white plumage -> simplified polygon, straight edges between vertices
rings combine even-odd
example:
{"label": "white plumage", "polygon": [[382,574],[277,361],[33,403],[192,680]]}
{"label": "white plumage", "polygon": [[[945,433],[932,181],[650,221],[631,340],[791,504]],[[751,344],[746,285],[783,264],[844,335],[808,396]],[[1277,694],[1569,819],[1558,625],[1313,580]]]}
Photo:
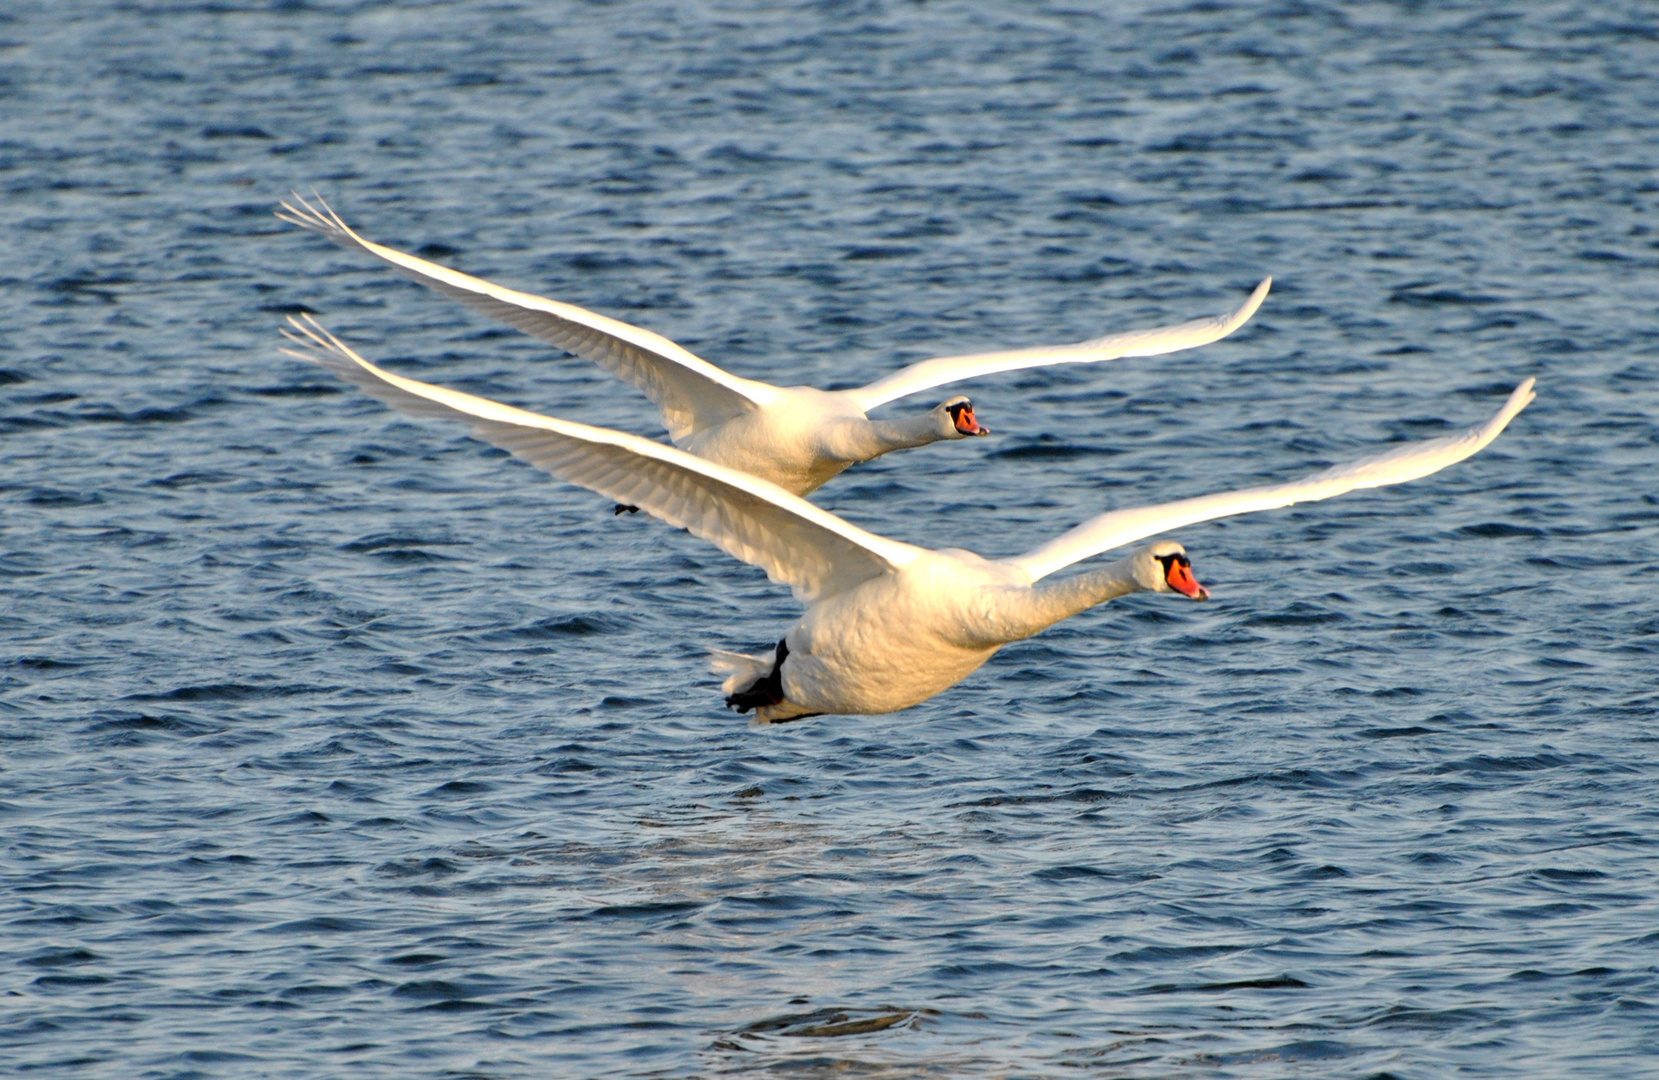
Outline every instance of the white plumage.
{"label": "white plumage", "polygon": [[989,433],[976,421],[971,400],[959,395],[926,412],[893,421],[869,419],[868,409],[931,388],[992,373],[1057,364],[1093,363],[1123,357],[1156,355],[1196,347],[1224,338],[1249,320],[1268,293],[1272,279],[1263,280],[1245,302],[1232,312],[1166,327],[1120,333],[1076,344],[927,359],[863,387],[844,391],[778,386],[731,375],[656,333],[567,304],[508,289],[370,241],[357,234],[319,198],[314,205],[296,194],[276,216],[378,258],[423,284],[559,348],[590,361],[645,393],[659,408],[673,444],[709,460],[760,476],[800,496],[809,493],[850,466],[895,450]]}
{"label": "white plumage", "polygon": [[1043,580],[1065,566],[1185,525],[1415,479],[1467,458],[1489,444],[1534,397],[1532,378],[1522,382],[1492,419],[1462,434],[1408,443],[1299,480],[1103,514],[1040,546],[1008,560],[990,560],[961,549],[932,550],[876,536],[758,477],[643,438],[540,415],[395,375],[363,359],[308,317],[286,335],[301,348],[291,354],[319,363],[404,413],[467,421],[479,437],[557,476],[685,528],[789,585],[808,610],[784,635],[772,657],[717,652],[713,666],[727,677],[728,702],[770,722],[821,713],[883,713],[915,705],[965,678],[1000,648],[1101,602],[1135,591],[1170,592],[1204,600],[1182,546],[1168,541],[1146,545],[1103,567],[1056,582]]}

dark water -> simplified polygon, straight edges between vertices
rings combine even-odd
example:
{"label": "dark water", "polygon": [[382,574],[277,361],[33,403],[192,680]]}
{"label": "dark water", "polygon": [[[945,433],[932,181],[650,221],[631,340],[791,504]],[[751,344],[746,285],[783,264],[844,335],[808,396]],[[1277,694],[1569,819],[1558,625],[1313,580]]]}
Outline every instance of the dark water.
{"label": "dark water", "polygon": [[[1650,3],[695,4],[12,3],[0,12],[0,431],[0,837],[0,1055],[11,1075],[130,1077],[690,1076],[1599,1077],[1659,1074],[1659,636],[1655,393],[1659,388],[1659,12]],[[1278,285],[1257,319],[1230,341],[1186,355],[1006,376],[969,386],[996,438],[919,450],[848,473],[819,500],[879,533],[1005,556],[1105,507],[1238,486],[1483,419],[1520,377],[1538,375],[1540,398],[1488,453],[1418,484],[1181,531],[1214,603],[1129,598],[1008,649],[958,688],[906,713],[756,729],[722,711],[704,648],[766,648],[796,609],[783,591],[704,544],[555,483],[442,425],[410,423],[274,350],[282,314],[305,309],[399,371],[578,419],[658,432],[634,392],[269,216],[280,195],[314,185],[372,238],[646,325],[747,376],[849,386],[931,353],[1069,340],[1226,309],[1266,272]]]}

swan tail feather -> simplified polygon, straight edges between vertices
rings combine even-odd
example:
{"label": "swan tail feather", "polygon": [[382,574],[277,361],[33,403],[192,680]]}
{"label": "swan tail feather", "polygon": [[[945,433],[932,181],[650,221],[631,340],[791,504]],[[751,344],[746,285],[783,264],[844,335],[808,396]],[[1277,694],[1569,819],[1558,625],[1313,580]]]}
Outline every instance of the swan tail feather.
{"label": "swan tail feather", "polygon": [[786,640],[780,640],[770,661],[764,658],[722,652],[721,657],[735,658],[742,663],[740,669],[734,672],[724,685],[727,706],[741,713],[754,710],[758,719],[770,719],[765,713],[781,705],[788,705],[782,685],[783,665],[789,654]]}
{"label": "swan tail feather", "polygon": [[749,689],[755,683],[763,679],[769,674],[774,662],[774,656],[744,654],[711,648],[708,660],[710,670],[715,674],[728,676],[721,685],[722,692],[730,696]]}

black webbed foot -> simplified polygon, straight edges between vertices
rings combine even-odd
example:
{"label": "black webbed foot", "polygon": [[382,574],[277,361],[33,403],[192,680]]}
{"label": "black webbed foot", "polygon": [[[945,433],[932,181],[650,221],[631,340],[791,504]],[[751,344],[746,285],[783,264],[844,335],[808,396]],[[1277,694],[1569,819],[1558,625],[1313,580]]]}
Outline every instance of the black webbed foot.
{"label": "black webbed foot", "polygon": [[781,682],[781,670],[788,653],[786,642],[781,639],[776,648],[776,657],[773,669],[768,675],[757,680],[744,689],[727,696],[726,705],[741,713],[781,702],[784,698]]}
{"label": "black webbed foot", "polygon": [[619,503],[615,505],[613,516],[620,515],[625,512],[630,514],[634,514],[638,513],[640,508],[636,505]]}
{"label": "black webbed foot", "polygon": [[825,714],[819,713],[804,713],[797,716],[789,717],[785,719],[769,721],[774,725],[779,725],[821,716]]}

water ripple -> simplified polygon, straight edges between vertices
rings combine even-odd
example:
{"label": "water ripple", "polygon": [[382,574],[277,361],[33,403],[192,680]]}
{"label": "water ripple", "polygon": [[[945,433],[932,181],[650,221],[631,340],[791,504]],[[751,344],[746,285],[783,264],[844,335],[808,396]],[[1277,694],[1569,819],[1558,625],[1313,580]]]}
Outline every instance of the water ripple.
{"label": "water ripple", "polygon": [[[1625,1076],[1659,1055],[1654,919],[1655,447],[1654,19],[1642,4],[1245,6],[687,5],[108,5],[77,10],[27,1],[0,17],[0,202],[14,259],[0,275],[0,503],[0,712],[5,1058],[19,1075],[204,1076]],[[849,387],[921,357],[1083,338],[1220,310],[1269,272],[1275,293],[1235,338],[1192,354],[1008,374],[970,388],[996,438],[916,450],[849,471],[818,500],[883,535],[1009,556],[1106,508],[1288,477],[1386,441],[1453,431],[1534,373],[1542,396],[1489,453],[1418,484],[1184,530],[1211,605],[1126,597],[1006,649],[960,687],[903,714],[754,729],[722,710],[705,648],[762,649],[797,609],[756,570],[541,476],[454,430],[406,421],[275,352],[282,317],[311,312],[394,369],[576,419],[656,435],[650,405],[609,378],[269,217],[279,196],[316,185],[372,237],[484,276],[639,322],[746,376]]]}

